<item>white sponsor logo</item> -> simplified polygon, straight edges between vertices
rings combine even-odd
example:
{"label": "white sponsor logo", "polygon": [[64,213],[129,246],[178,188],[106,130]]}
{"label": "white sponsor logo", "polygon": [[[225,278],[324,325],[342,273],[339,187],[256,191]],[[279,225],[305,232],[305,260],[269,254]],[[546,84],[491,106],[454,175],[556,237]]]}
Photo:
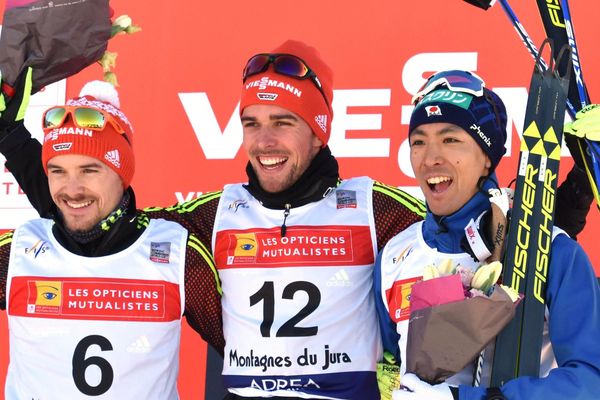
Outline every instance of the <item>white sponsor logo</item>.
{"label": "white sponsor logo", "polygon": [[64,151],[68,150],[72,147],[72,143],[70,142],[66,143],[64,143],[54,144],[52,147],[54,151]]}
{"label": "white sponsor logo", "polygon": [[115,149],[107,152],[104,157],[105,159],[116,167],[119,168],[121,167],[120,160],[119,152]]}
{"label": "white sponsor logo", "polygon": [[294,86],[288,83],[280,81],[275,80],[265,76],[259,80],[255,80],[246,84],[246,89],[249,89],[253,87],[257,87],[261,90],[267,89],[267,87],[272,88],[277,88],[282,89],[289,92],[298,97],[301,97],[302,91]]}
{"label": "white sponsor logo", "polygon": [[315,116],[315,121],[323,131],[324,132],[326,133],[327,131],[327,115],[319,115]]}
{"label": "white sponsor logo", "polygon": [[126,350],[130,353],[147,353],[151,351],[152,347],[148,339],[145,335],[142,335],[135,341],[128,346]]}
{"label": "white sponsor logo", "polygon": [[93,137],[93,132],[92,130],[76,127],[62,127],[53,129],[46,134],[43,141],[57,140],[59,136],[64,135],[78,135],[90,137]]}
{"label": "white sponsor logo", "polygon": [[348,287],[353,285],[352,281],[351,281],[349,276],[345,270],[341,269],[332,276],[325,284],[329,287]]}
{"label": "white sponsor logo", "polygon": [[472,124],[470,127],[470,129],[474,130],[478,135],[484,142],[488,147],[491,147],[492,145],[490,138],[482,132],[480,126],[476,125],[477,124]]}
{"label": "white sponsor logo", "polygon": [[259,92],[261,93],[257,93],[257,97],[261,100],[273,101],[277,99],[278,95],[273,93],[269,93]]}

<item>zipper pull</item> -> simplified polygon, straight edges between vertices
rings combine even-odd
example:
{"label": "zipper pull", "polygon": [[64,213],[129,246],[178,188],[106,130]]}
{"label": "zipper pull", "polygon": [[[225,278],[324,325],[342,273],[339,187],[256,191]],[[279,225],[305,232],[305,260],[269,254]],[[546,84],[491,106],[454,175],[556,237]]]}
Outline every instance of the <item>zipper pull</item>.
{"label": "zipper pull", "polygon": [[290,213],[291,206],[292,205],[288,203],[286,204],[285,205],[284,214],[284,218],[283,223],[281,227],[281,237],[285,237],[286,235],[287,228],[286,225],[286,220]]}

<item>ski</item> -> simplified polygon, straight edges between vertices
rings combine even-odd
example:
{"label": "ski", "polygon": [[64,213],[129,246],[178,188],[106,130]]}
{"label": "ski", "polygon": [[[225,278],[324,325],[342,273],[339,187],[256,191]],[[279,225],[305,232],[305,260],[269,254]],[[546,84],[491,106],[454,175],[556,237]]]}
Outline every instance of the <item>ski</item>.
{"label": "ski", "polygon": [[574,109],[574,111],[578,111],[589,103],[589,96],[583,78],[572,22],[567,0],[555,0],[551,1],[545,0],[536,0],[538,8],[543,24],[546,36],[554,41],[553,54],[554,60],[558,55],[558,51],[565,45],[570,45],[572,54],[572,63],[568,64],[567,60],[563,59],[557,66],[558,72],[562,75],[566,74],[570,64],[573,69],[573,74],[569,84],[568,98]]}
{"label": "ski", "polygon": [[[584,80],[569,6],[567,0],[537,0],[537,4],[546,34],[555,44],[553,55],[556,59],[558,48],[568,44],[572,54],[572,62],[568,66],[564,60],[558,66],[558,71],[562,75],[570,71],[572,78],[569,85],[567,106],[570,115],[574,120],[576,112],[591,102]],[[571,151],[579,152],[583,161],[597,206],[600,207],[600,193],[598,189],[598,181],[600,177],[600,147],[596,142],[571,137],[567,143]]]}
{"label": "ski", "polygon": [[[544,323],[546,283],[549,265],[556,192],[568,83],[568,75],[562,76],[557,73],[554,62],[546,69],[539,56],[536,61],[531,80],[522,139],[513,207],[508,231],[506,251],[503,266],[503,282],[525,296],[517,307],[515,317],[497,337],[492,370],[491,387],[500,387],[509,380],[522,375],[538,376]],[[565,52],[566,57],[571,53]]]}

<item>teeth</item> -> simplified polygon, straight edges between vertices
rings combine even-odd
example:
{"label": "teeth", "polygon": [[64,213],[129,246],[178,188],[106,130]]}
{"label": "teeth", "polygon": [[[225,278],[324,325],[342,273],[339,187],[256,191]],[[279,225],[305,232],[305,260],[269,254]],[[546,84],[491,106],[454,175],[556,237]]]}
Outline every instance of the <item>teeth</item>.
{"label": "teeth", "polygon": [[288,158],[280,157],[260,157],[259,160],[262,165],[270,166],[285,162]]}
{"label": "teeth", "polygon": [[430,184],[438,184],[444,182],[452,180],[448,177],[442,176],[438,176],[440,177],[432,177],[428,179],[427,178],[427,183]]}
{"label": "teeth", "polygon": [[67,201],[68,202],[66,202],[69,207],[76,209],[82,208],[90,205],[93,202],[90,200],[82,203],[75,203]]}

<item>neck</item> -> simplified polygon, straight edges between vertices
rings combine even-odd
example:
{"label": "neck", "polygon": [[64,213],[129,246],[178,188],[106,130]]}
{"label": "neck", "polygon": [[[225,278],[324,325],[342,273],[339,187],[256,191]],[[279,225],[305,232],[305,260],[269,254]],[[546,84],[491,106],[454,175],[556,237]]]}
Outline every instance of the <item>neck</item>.
{"label": "neck", "polygon": [[327,146],[319,151],[307,169],[292,186],[280,192],[274,193],[270,193],[263,190],[254,171],[249,162],[246,169],[248,177],[248,183],[245,187],[250,193],[254,197],[258,200],[266,207],[272,209],[284,209],[288,203],[290,207],[296,207],[320,200],[332,188],[336,187],[339,177],[338,163],[331,153]]}
{"label": "neck", "polygon": [[482,184],[482,188],[468,201],[458,210],[450,215],[442,216],[435,215],[429,211],[424,222],[423,235],[426,242],[430,247],[438,249],[438,251],[446,253],[463,253],[461,242],[465,235],[464,230],[471,218],[476,219],[483,212],[490,208],[489,198],[487,194],[488,189],[496,186],[492,180],[488,179]]}
{"label": "neck", "polygon": [[114,225],[127,211],[130,200],[130,193],[125,191],[123,196],[116,208],[103,219],[90,229],[86,231],[72,231],[63,224],[65,232],[76,242],[84,245],[99,239],[114,226]]}

